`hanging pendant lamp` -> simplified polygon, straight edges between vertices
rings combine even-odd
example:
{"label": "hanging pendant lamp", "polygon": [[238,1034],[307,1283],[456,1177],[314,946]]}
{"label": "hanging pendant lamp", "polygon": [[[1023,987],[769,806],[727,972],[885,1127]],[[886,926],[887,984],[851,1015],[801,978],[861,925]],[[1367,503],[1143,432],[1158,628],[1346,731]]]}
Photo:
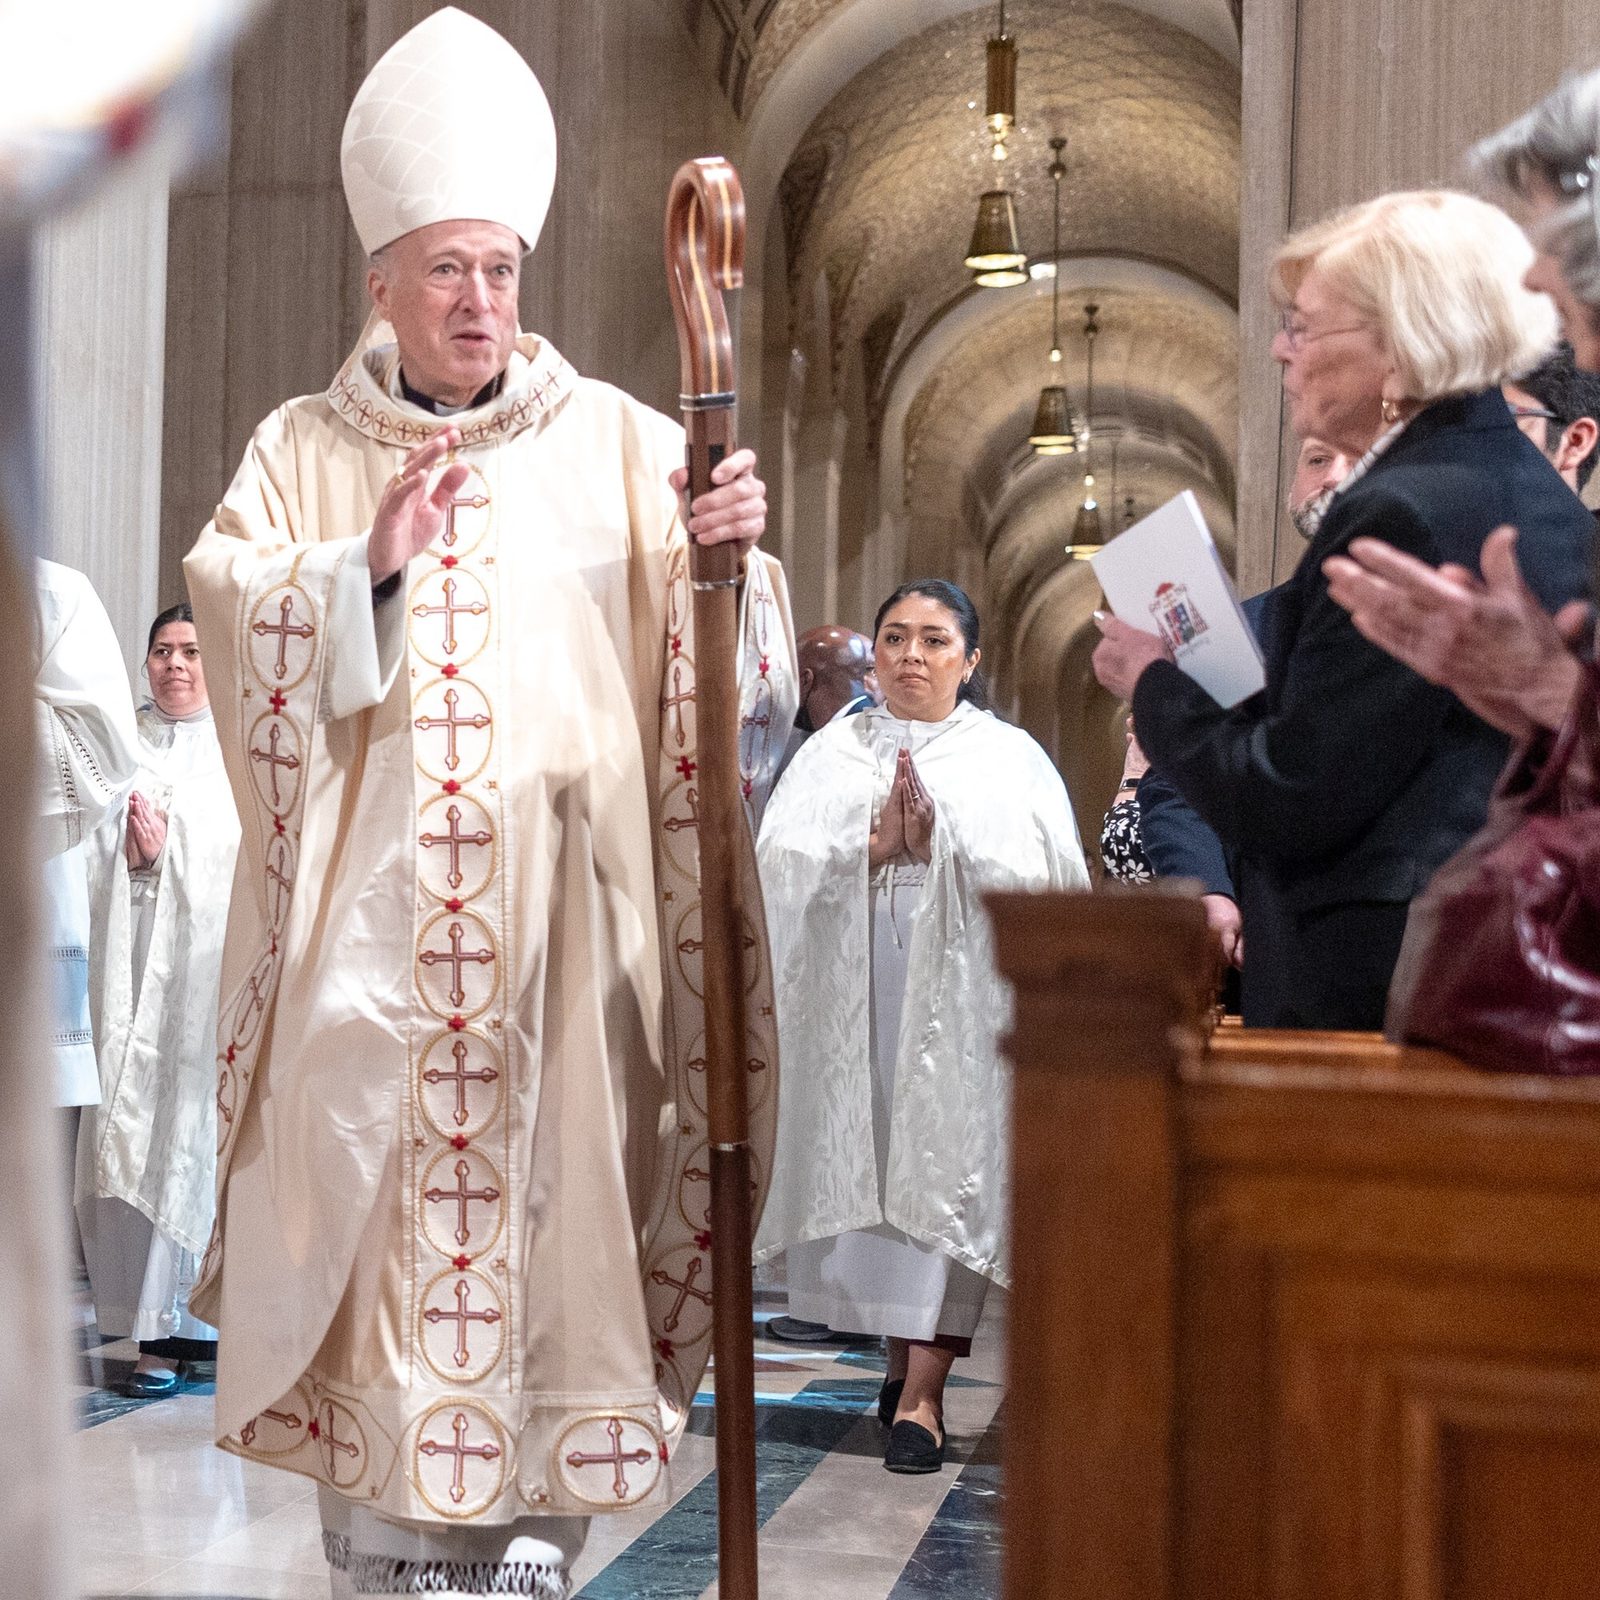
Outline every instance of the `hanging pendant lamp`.
{"label": "hanging pendant lamp", "polygon": [[[1007,188],[998,185],[982,194],[965,264],[975,275],[974,282],[984,288],[1011,287],[1027,282],[1027,257],[1020,244],[1014,198]],[[1001,0],[997,36],[986,41],[987,82],[985,124],[991,139],[991,154],[996,163],[1007,159],[1007,141],[1015,127],[1017,43],[1006,32],[1004,4]]]}
{"label": "hanging pendant lamp", "polygon": [[987,274],[1002,272],[1015,273],[1017,282],[1027,282],[1026,257],[1020,245],[1014,200],[1009,190],[999,189],[986,192],[980,197],[978,214],[965,264],[976,273]]}
{"label": "hanging pendant lamp", "polygon": [[1093,360],[1094,342],[1099,330],[1096,318],[1098,306],[1092,303],[1085,306],[1086,374],[1086,400],[1082,426],[1079,436],[1079,447],[1085,458],[1084,495],[1075,519],[1071,541],[1065,548],[1074,559],[1086,559],[1104,547],[1105,539],[1099,505],[1095,493],[1095,481],[1090,456],[1093,408]]}
{"label": "hanging pendant lamp", "polygon": [[[1028,441],[1038,455],[1057,455],[1071,453],[1076,447],[1066,389],[1058,380],[1059,374],[1053,372],[1053,379],[1041,391]],[[1059,331],[1060,231],[1061,183],[1065,170],[1061,157],[1066,141],[1058,135],[1050,140],[1054,156],[1048,171],[1054,185],[1053,260],[1056,268],[1052,285],[1052,334],[1049,358],[1053,368],[1059,368],[1062,360]]]}
{"label": "hanging pendant lamp", "polygon": [[989,38],[986,45],[986,122],[992,141],[991,155],[994,161],[1001,162],[1008,158],[1007,142],[1015,128],[1017,53],[1016,41],[1007,33],[1004,0],[999,0],[997,36]]}

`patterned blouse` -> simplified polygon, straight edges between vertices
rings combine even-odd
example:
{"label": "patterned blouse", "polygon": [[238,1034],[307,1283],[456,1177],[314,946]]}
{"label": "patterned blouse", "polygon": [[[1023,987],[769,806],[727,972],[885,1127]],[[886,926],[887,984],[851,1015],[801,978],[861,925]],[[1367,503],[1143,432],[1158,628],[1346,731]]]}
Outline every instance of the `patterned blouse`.
{"label": "patterned blouse", "polygon": [[1105,817],[1100,838],[1100,855],[1107,877],[1127,884],[1140,884],[1152,881],[1155,875],[1143,847],[1140,826],[1140,813],[1137,799],[1131,797],[1115,802]]}

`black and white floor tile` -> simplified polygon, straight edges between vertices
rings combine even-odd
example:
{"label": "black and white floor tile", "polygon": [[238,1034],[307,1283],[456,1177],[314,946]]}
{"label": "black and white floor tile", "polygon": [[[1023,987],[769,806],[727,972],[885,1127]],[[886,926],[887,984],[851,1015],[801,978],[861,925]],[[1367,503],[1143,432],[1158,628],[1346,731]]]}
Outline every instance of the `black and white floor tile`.
{"label": "black and white floor tile", "polygon": [[[896,1477],[881,1467],[885,1436],[874,1411],[884,1362],[873,1342],[799,1346],[761,1337],[758,1343],[758,1514],[761,1525],[761,1600],[985,1600],[998,1595],[1002,1329],[991,1316],[946,1393],[949,1446],[944,1471],[929,1477]],[[172,1397],[132,1401],[118,1391],[138,1354],[131,1344],[102,1342],[89,1323],[81,1333],[75,1550],[84,1594],[98,1600],[130,1595],[175,1600],[324,1600],[328,1593],[314,1489],[306,1480],[224,1455],[210,1443],[212,1382],[202,1367]],[[717,1594],[713,1414],[709,1382],[674,1463],[674,1501],[669,1507],[596,1519],[575,1575],[580,1600],[709,1600]]]}

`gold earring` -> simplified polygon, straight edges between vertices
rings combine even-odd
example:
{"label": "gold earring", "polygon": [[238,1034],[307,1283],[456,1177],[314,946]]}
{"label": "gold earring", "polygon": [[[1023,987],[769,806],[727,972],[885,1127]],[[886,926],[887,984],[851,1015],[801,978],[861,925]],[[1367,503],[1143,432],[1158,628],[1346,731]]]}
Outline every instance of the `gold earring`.
{"label": "gold earring", "polygon": [[1400,419],[1400,411],[1398,403],[1392,399],[1385,396],[1380,399],[1380,410],[1383,421],[1391,426]]}

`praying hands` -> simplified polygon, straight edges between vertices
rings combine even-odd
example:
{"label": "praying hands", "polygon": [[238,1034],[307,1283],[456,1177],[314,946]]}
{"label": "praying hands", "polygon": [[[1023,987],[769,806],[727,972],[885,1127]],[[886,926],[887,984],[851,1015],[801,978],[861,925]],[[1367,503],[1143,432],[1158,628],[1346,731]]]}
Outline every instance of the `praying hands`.
{"label": "praying hands", "polygon": [[127,826],[125,838],[125,855],[130,870],[148,870],[158,860],[164,847],[167,831],[167,814],[156,808],[136,790],[129,794]]}
{"label": "praying hands", "polygon": [[881,810],[877,829],[869,837],[869,869],[906,857],[926,863],[930,861],[935,810],[931,796],[922,783],[909,750],[901,748],[897,757],[895,778]]}

